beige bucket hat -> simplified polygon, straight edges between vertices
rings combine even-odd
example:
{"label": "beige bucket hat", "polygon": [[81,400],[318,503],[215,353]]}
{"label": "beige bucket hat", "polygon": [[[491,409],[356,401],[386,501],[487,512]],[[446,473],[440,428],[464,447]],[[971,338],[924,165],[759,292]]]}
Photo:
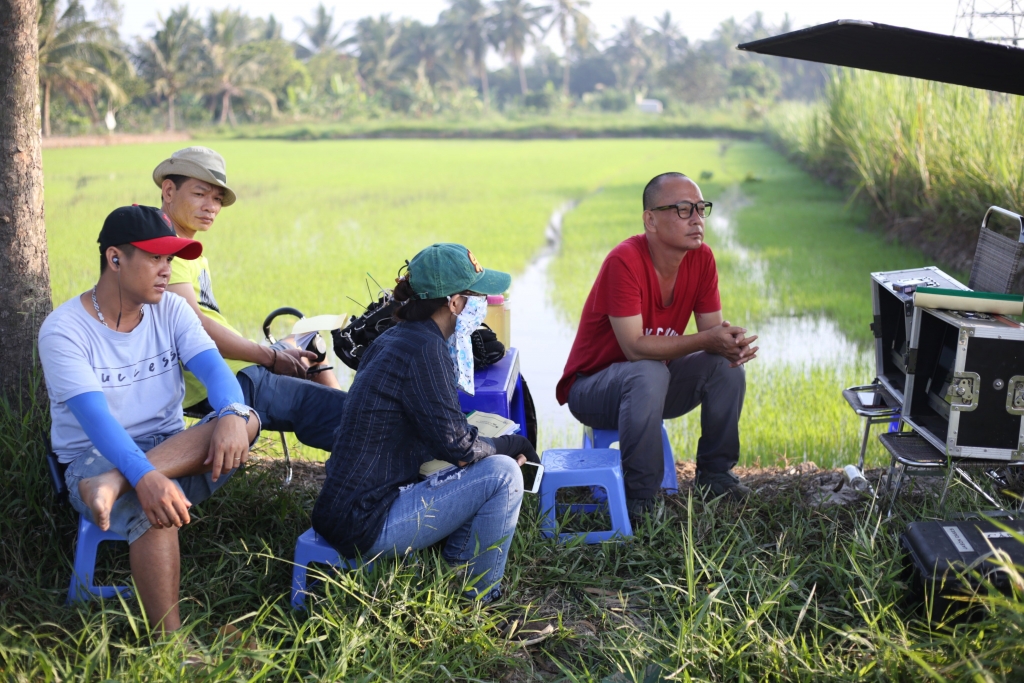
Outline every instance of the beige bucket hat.
{"label": "beige bucket hat", "polygon": [[236,195],[227,184],[226,177],[226,165],[222,155],[206,147],[200,146],[192,146],[175,152],[167,159],[161,162],[155,169],[153,173],[153,180],[158,187],[162,187],[163,180],[169,175],[181,175],[201,180],[224,189],[223,207],[229,206],[236,202]]}

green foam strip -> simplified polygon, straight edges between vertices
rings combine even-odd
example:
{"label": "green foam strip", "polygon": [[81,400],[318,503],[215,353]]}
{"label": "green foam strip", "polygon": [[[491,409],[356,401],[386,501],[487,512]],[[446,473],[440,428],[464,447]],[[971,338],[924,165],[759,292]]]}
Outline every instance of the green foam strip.
{"label": "green foam strip", "polygon": [[988,292],[967,291],[941,288],[922,287],[918,287],[916,291],[925,294],[952,296],[979,299],[985,299],[1018,302],[1024,302],[1024,295],[992,293]]}

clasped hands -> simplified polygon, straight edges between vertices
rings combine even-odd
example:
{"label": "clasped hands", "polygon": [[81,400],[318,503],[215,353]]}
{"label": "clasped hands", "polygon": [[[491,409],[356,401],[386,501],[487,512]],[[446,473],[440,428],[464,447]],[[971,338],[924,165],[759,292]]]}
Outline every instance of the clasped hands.
{"label": "clasped hands", "polygon": [[[173,480],[153,469],[137,482],[135,490],[141,506],[152,526],[158,528],[180,527],[190,522],[189,508],[193,505]],[[215,482],[220,477],[239,467],[247,461],[249,454],[249,439],[246,421],[238,415],[228,414],[218,419],[214,429],[204,466],[210,466],[211,479]],[[250,419],[259,419],[253,412]]]}
{"label": "clasped hands", "polygon": [[747,329],[733,326],[726,320],[720,324],[705,331],[709,337],[707,352],[722,356],[729,360],[732,367],[738,367],[754,359],[759,348],[751,345],[758,337],[756,335],[745,337]]}

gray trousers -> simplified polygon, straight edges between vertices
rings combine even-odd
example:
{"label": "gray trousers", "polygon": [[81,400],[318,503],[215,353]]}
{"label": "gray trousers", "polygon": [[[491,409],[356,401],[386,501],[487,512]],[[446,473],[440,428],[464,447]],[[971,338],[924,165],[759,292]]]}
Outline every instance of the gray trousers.
{"label": "gray trousers", "polygon": [[571,412],[583,424],[596,429],[618,429],[626,493],[628,498],[652,498],[658,491],[664,475],[664,460],[661,432],[662,420],[678,417],[701,405],[701,436],[697,444],[696,461],[698,470],[713,473],[727,472],[738,462],[740,445],[738,424],[741,414],[745,391],[744,367],[732,368],[724,357],[703,352],[697,352],[667,363],[650,360],[616,363],[593,375],[578,377],[571,388],[568,404]]}

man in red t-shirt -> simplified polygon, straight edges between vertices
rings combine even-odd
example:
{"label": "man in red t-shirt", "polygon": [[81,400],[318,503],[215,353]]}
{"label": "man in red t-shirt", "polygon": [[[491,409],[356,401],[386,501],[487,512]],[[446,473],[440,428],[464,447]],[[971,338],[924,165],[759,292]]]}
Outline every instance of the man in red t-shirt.
{"label": "man in red t-shirt", "polygon": [[[743,364],[756,357],[755,336],[745,337],[745,330],[723,321],[714,256],[704,241],[704,218],[711,209],[693,180],[680,173],[663,173],[650,181],[643,192],[644,234],[633,236],[614,248],[605,260],[585,304],[574,343],[556,393],[560,404],[568,403],[572,414],[584,424],[597,429],[618,429],[627,498],[631,517],[650,510],[664,476],[661,420],[680,416],[701,405],[701,436],[697,446],[697,485],[716,495],[744,499],[750,492],[731,471],[739,458],[739,422],[745,390]],[[697,334],[684,335],[691,314],[695,315]]]}

